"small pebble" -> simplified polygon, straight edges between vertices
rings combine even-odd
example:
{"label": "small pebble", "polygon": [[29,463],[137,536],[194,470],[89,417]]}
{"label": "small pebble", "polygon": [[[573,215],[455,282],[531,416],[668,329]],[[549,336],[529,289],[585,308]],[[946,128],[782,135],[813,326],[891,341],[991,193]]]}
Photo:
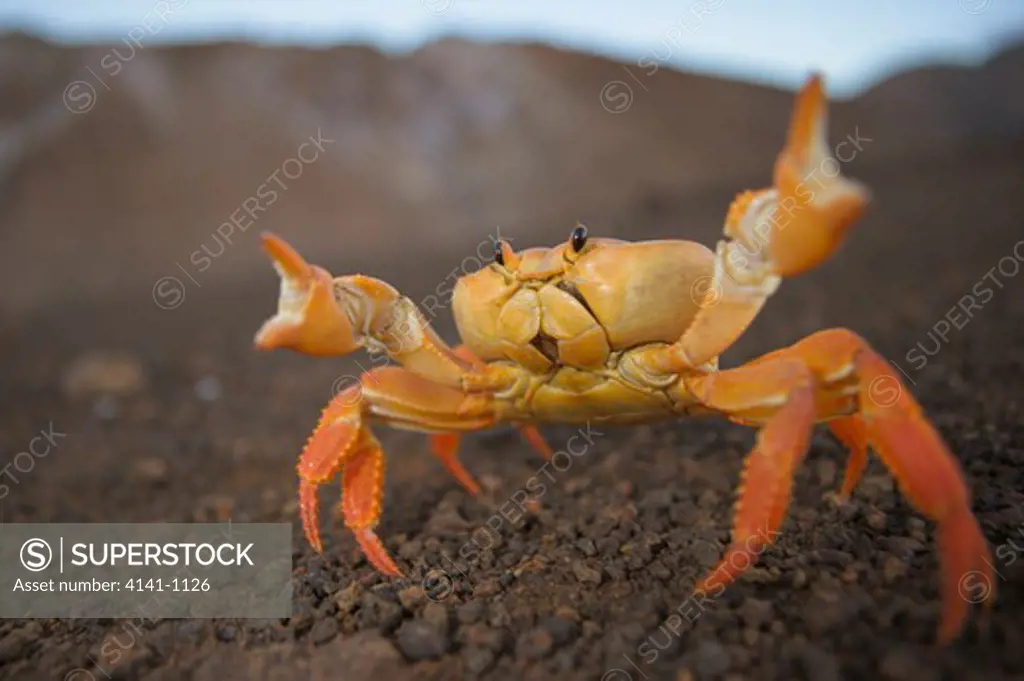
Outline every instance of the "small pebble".
{"label": "small pebble", "polygon": [[550,652],[554,645],[554,640],[549,632],[540,628],[528,631],[520,636],[517,642],[515,651],[516,657],[528,660],[535,660],[543,657]]}
{"label": "small pebble", "polygon": [[773,605],[770,601],[753,598],[746,598],[740,607],[740,615],[745,623],[749,626],[756,629],[770,622],[774,619]]}
{"label": "small pebble", "polygon": [[398,594],[399,601],[404,608],[409,611],[414,611],[425,601],[427,597],[422,587],[418,586],[411,586],[401,590]]}
{"label": "small pebble", "polygon": [[475,678],[477,678],[489,669],[494,663],[496,658],[494,653],[486,648],[473,646],[469,646],[462,650],[462,657],[465,663],[466,670]]}
{"label": "small pebble", "polygon": [[876,509],[873,509],[867,513],[866,520],[868,526],[877,531],[880,531],[885,529],[887,522],[887,517],[885,513]]}
{"label": "small pebble", "polygon": [[697,506],[708,509],[716,507],[719,504],[720,496],[715,490],[707,489],[700,493]]}
{"label": "small pebble", "polygon": [[316,622],[310,633],[310,637],[314,645],[322,645],[330,641],[337,635],[338,631],[337,621],[332,618],[325,618]]}
{"label": "small pebble", "polygon": [[576,622],[556,616],[547,618],[540,624],[550,635],[556,647],[564,645],[576,639],[579,635],[579,628]]}
{"label": "small pebble", "polygon": [[474,587],[474,596],[482,598],[487,598],[501,593],[502,589],[500,581],[496,579],[487,579]]}
{"label": "small pebble", "polygon": [[363,591],[362,585],[358,582],[353,581],[336,593],[333,598],[340,614],[348,614],[354,611],[359,604]]}
{"label": "small pebble", "polygon": [[481,620],[485,612],[484,604],[480,601],[475,599],[467,602],[458,607],[456,613],[459,623],[465,625],[472,624]]}
{"label": "small pebble", "polygon": [[446,635],[450,632],[450,619],[447,607],[439,603],[431,602],[426,605],[423,614],[423,619],[439,631]]}
{"label": "small pebble", "polygon": [[422,620],[408,620],[399,627],[396,633],[395,644],[401,653],[410,661],[415,661],[440,658],[448,651],[449,645],[448,636],[429,623]]}
{"label": "small pebble", "polygon": [[573,563],[572,570],[577,580],[582,583],[587,584],[600,585],[602,581],[602,574],[600,570],[591,567],[581,560],[579,560]]}
{"label": "small pebble", "polygon": [[906,574],[907,568],[906,563],[895,556],[889,555],[884,560],[882,568],[883,577],[885,584],[890,584],[900,579]]}
{"label": "small pebble", "polygon": [[216,628],[215,635],[218,640],[225,642],[229,642],[234,641],[237,635],[237,628],[231,625],[227,625]]}

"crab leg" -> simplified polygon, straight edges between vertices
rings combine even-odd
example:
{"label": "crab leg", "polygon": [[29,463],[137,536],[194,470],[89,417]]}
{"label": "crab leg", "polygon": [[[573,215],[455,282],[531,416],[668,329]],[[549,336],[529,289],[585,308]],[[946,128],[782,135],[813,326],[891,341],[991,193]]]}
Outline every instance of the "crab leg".
{"label": "crab leg", "polygon": [[[458,453],[461,437],[459,433],[438,433],[430,436],[432,450],[448,472],[456,479],[458,483],[472,495],[477,496],[481,490],[480,485],[464,467],[459,458]],[[524,438],[547,460],[551,459],[553,452],[535,426],[516,426]]]}
{"label": "crab leg", "polygon": [[701,308],[683,336],[673,345],[654,347],[637,355],[637,360],[651,374],[674,374],[700,366],[721,354],[740,337],[781,283],[782,278],[798,275],[820,264],[840,246],[849,227],[861,216],[868,202],[867,189],[840,174],[839,165],[826,144],[827,119],[826,102],[820,76],[812,76],[798,93],[786,143],[776,161],[772,188],[740,193],[730,206],[724,225],[725,239],[718,244],[710,282],[695,282],[694,292],[707,292],[697,303]]}
{"label": "crab leg", "polygon": [[524,439],[546,460],[550,461],[553,457],[554,453],[550,446],[540,433],[536,426],[520,425],[517,428]]}
{"label": "crab leg", "polygon": [[352,530],[358,543],[369,561],[376,569],[387,576],[402,577],[402,572],[394,562],[373,530],[379,521],[383,505],[384,477],[385,461],[379,442],[368,433],[361,447],[352,454],[345,463],[342,478],[342,510],[346,526]]}
{"label": "crab leg", "polygon": [[481,490],[480,486],[471,474],[464,468],[458,455],[458,450],[461,437],[458,433],[438,433],[430,436],[431,447],[435,455],[442,463],[447,471],[456,479],[458,483],[472,495],[477,496]]}
{"label": "crab leg", "polygon": [[374,532],[382,511],[384,460],[380,444],[370,431],[369,423],[378,421],[400,428],[436,433],[487,428],[495,423],[492,398],[484,395],[467,394],[455,389],[439,385],[399,367],[382,367],[363,374],[359,383],[341,392],[327,405],[298,462],[300,513],[305,536],[318,553],[323,551],[319,531],[317,488],[340,474],[342,479],[342,509],[346,526],[350,528],[371,564],[382,573],[393,576],[401,574]]}
{"label": "crab leg", "polygon": [[362,347],[373,352],[383,352],[410,371],[441,385],[459,388],[472,386],[474,390],[485,392],[508,385],[515,379],[506,369],[484,365],[475,365],[459,356],[439,337],[413,302],[384,281],[362,275],[353,275],[333,278],[321,268],[308,264],[289,244],[273,234],[263,233],[263,247],[271,257],[282,280],[277,314],[266,321],[255,337],[256,346],[263,349],[289,348],[306,354],[325,355],[346,355]]}
{"label": "crab leg", "polygon": [[840,441],[850,449],[850,455],[839,494],[841,499],[849,498],[860,479],[867,465],[867,428],[862,415],[854,414],[849,416],[837,418],[828,422],[831,431]]}
{"label": "crab leg", "polygon": [[[536,427],[522,424],[517,426],[517,428],[524,439],[546,460],[550,460],[553,456],[553,451]],[[466,345],[458,345],[452,350],[455,354],[473,365],[476,370],[487,365],[476,358]],[[458,444],[457,439],[453,447],[457,448]]]}
{"label": "crab leg", "polygon": [[698,584],[697,591],[717,596],[724,588],[752,565],[767,546],[774,542],[789,502],[793,473],[806,453],[811,429],[815,421],[814,378],[810,370],[798,360],[779,359],[753,366],[724,371],[694,383],[691,387],[703,403],[732,417],[737,417],[747,422],[764,422],[754,448],[745,460],[735,510],[731,542],[719,564]]}
{"label": "crab leg", "polygon": [[[444,466],[469,493],[474,496],[478,495],[480,491],[480,486],[462,464],[458,457],[458,452],[461,436],[457,433],[438,433],[430,436],[432,449]],[[548,461],[552,458],[553,452],[536,427],[527,425],[516,426],[523,437]],[[479,359],[474,356],[466,345],[458,345],[453,350],[454,354],[470,363],[475,367],[483,366]]]}
{"label": "crab leg", "polygon": [[[963,627],[969,604],[957,592],[963,576],[974,572],[995,587],[989,548],[971,511],[970,499],[959,464],[888,364],[862,339],[844,328],[818,332],[792,346],[735,369],[686,380],[688,387],[706,404],[730,416],[763,423],[755,448],[746,460],[734,522],[732,542],[720,564],[697,585],[700,592],[720,591],[753,563],[759,553],[774,540],[788,505],[793,472],[806,450],[812,423],[840,417],[834,431],[855,447],[842,491],[851,491],[863,467],[861,460],[865,445],[871,445],[898,482],[905,496],[916,509],[936,523],[942,573],[943,610],[938,631],[939,642],[951,641]],[[984,597],[990,603],[994,599],[994,587]]]}
{"label": "crab leg", "polygon": [[805,359],[816,373],[835,371],[838,367],[857,376],[858,399],[867,441],[896,479],[903,493],[917,510],[936,523],[942,576],[943,609],[938,638],[940,642],[950,642],[962,628],[970,603],[959,594],[960,582],[971,573],[979,574],[989,588],[983,599],[990,607],[996,596],[994,570],[989,547],[970,508],[970,497],[960,465],[923,413],[921,408],[888,363],[857,335],[845,329],[832,329],[816,333],[793,346],[793,350]]}

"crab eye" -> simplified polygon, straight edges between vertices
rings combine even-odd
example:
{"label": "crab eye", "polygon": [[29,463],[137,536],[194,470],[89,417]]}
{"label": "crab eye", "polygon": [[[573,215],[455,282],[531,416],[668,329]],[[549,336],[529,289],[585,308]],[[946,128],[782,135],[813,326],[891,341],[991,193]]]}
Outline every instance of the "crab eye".
{"label": "crab eye", "polygon": [[574,251],[578,253],[583,249],[586,243],[588,235],[586,226],[580,223],[573,230],[570,238],[570,242]]}
{"label": "crab eye", "polygon": [[505,266],[503,247],[503,243],[500,241],[495,241],[494,246],[494,261],[501,266]]}

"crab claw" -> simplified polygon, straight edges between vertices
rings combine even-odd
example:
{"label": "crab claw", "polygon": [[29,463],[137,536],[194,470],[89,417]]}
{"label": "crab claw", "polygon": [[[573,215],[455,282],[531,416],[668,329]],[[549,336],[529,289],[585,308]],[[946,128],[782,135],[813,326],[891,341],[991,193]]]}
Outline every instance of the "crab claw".
{"label": "crab claw", "polygon": [[779,192],[777,214],[769,248],[771,260],[777,273],[783,276],[793,276],[813,268],[829,257],[841,244],[848,229],[863,213],[869,198],[867,190],[860,184],[843,176],[827,144],[827,108],[821,76],[813,75],[799,92],[790,124],[786,145],[778,157],[774,170],[774,185]]}
{"label": "crab claw", "polygon": [[255,337],[255,346],[264,350],[287,348],[309,355],[341,355],[354,351],[358,347],[349,318],[335,300],[331,275],[322,268],[310,265],[285,241],[270,233],[263,233],[262,238],[264,250],[270,255],[281,278],[281,286],[277,313],[263,324]]}

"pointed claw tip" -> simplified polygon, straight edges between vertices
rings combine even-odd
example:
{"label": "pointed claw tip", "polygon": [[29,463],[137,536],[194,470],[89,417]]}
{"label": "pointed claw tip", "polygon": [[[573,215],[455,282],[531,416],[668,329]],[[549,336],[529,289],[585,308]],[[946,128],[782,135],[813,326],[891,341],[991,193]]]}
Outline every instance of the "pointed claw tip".
{"label": "pointed claw tip", "polygon": [[386,576],[397,578],[404,578],[403,573],[390,556],[377,535],[369,528],[354,532],[357,541],[367,561],[377,570]]}
{"label": "pointed claw tip", "polygon": [[824,78],[820,72],[812,72],[798,91],[798,99],[802,102],[806,102],[810,105],[815,105],[820,102],[823,102],[825,97]]}
{"label": "pointed claw tip", "polygon": [[260,235],[262,249],[272,257],[276,259],[276,254],[287,249],[289,245],[281,238],[272,232],[266,231]]}
{"label": "pointed claw tip", "polygon": [[305,280],[312,276],[311,267],[287,241],[270,232],[265,232],[260,236],[264,250],[279,268],[283,276]]}
{"label": "pointed claw tip", "polygon": [[400,579],[404,578],[404,573],[396,564],[392,563],[387,566],[376,566],[380,571],[387,576]]}
{"label": "pointed claw tip", "polygon": [[282,347],[287,346],[294,335],[294,325],[287,325],[276,315],[265,322],[255,335],[253,341],[255,348],[264,351],[270,351]]}
{"label": "pointed claw tip", "polygon": [[318,538],[314,540],[310,540],[310,544],[317,554],[321,555],[324,553],[323,546],[321,540]]}

